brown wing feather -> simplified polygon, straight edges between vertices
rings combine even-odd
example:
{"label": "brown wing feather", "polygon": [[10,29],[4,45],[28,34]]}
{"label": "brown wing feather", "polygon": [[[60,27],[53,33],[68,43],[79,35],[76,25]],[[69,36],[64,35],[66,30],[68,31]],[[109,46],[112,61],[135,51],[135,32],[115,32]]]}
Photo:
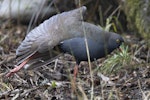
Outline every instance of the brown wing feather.
{"label": "brown wing feather", "polygon": [[[45,21],[37,27],[30,32],[29,33],[21,44],[16,51],[16,52],[18,63],[19,64],[33,55],[38,52],[41,53],[42,53],[46,52],[50,50],[60,42],[68,38],[74,37],[77,34],[70,34],[72,33],[67,31],[68,26],[72,25],[72,24],[76,23],[80,24],[82,19],[81,15],[83,15],[85,13],[86,9],[87,8],[83,6],[83,7],[67,12],[62,13],[54,16]],[[79,35],[78,33],[77,35]]]}

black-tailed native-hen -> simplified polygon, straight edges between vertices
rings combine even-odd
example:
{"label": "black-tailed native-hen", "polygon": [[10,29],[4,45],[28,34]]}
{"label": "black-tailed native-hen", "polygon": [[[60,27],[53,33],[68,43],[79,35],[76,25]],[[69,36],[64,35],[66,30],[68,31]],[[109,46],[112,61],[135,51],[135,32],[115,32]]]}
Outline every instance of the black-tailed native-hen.
{"label": "black-tailed native-hen", "polygon": [[[26,67],[29,69],[31,69],[35,67],[39,67],[49,63],[51,59],[55,56],[57,56],[57,54],[53,52],[53,47],[58,46],[61,51],[65,53],[67,52],[71,54],[75,57],[77,64],[79,64],[81,60],[82,61],[86,61],[88,60],[87,55],[85,43],[85,37],[87,40],[89,51],[91,61],[105,56],[110,53],[115,49],[119,47],[123,41],[123,38],[119,35],[115,33],[102,30],[101,28],[93,24],[86,22],[83,21],[83,17],[86,11],[86,7],[84,6],[77,9],[70,11],[61,13],[54,16],[45,21],[37,27],[27,34],[27,35],[16,51],[17,61],[18,63],[16,67],[9,72],[6,76],[8,77],[20,70],[21,68]],[[86,33],[86,38],[85,36]]]}

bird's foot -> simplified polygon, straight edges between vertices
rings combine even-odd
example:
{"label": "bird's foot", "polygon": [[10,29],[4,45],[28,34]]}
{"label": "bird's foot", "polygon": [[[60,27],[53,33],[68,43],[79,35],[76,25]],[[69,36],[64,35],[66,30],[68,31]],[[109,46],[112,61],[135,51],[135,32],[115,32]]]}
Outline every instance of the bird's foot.
{"label": "bird's foot", "polygon": [[15,68],[11,70],[10,71],[10,72],[6,74],[6,77],[9,77],[13,74],[17,72],[23,68],[25,64],[30,60],[28,59],[26,60],[19,65],[20,66],[15,66]]}
{"label": "bird's foot", "polygon": [[10,72],[6,74],[6,77],[9,77],[13,74],[19,71],[22,67],[18,66],[15,66],[15,68],[11,70],[10,71]]}

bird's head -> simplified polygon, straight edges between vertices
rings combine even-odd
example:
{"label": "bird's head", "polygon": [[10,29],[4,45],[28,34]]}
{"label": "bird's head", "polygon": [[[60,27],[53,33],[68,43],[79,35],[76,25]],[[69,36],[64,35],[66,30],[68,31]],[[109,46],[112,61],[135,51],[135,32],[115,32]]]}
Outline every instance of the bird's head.
{"label": "bird's head", "polygon": [[124,41],[122,37],[118,34],[114,33],[111,32],[108,42],[108,48],[109,52],[113,51],[114,49],[119,48],[119,47]]}

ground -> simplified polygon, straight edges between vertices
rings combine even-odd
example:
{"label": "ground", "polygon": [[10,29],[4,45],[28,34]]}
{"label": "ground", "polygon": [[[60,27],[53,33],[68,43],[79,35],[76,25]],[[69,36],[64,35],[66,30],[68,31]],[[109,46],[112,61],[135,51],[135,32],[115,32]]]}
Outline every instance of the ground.
{"label": "ground", "polygon": [[99,70],[107,59],[115,54],[115,52],[107,57],[100,59],[96,61],[92,62],[91,67],[92,65],[92,73],[93,80],[91,80],[91,76],[88,63],[86,62],[82,62],[79,67],[79,70],[76,82],[73,81],[73,70],[75,65],[75,61],[73,57],[67,54],[64,55],[53,61],[48,65],[32,70],[22,70],[10,77],[9,78],[5,77],[6,73],[12,69],[16,63],[15,58],[15,51],[18,46],[23,39],[26,33],[28,26],[26,25],[11,24],[10,22],[6,21],[0,23],[0,84],[0,100],[9,99],[18,100],[22,99],[29,100],[27,99],[34,100],[73,100],[71,99],[84,100],[89,99],[93,96],[95,100],[150,100],[150,48],[146,45],[146,41],[135,36],[131,35],[125,33],[123,36],[125,40],[130,41],[129,47],[129,51],[128,51],[131,55],[132,60],[130,63],[126,63],[123,67],[114,73],[104,73]]}

